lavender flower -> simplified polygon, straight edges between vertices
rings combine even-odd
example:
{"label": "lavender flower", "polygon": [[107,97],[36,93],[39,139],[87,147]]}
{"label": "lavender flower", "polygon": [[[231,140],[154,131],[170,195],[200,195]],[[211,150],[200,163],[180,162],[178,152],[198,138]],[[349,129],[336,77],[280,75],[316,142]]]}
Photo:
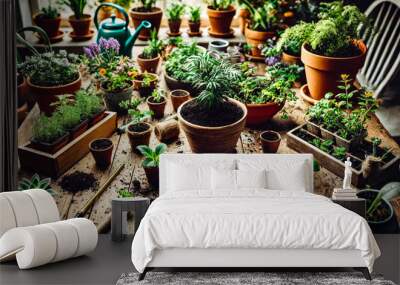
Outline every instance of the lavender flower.
{"label": "lavender flower", "polygon": [[278,56],[270,56],[265,58],[265,62],[268,66],[272,66],[276,64],[280,61],[280,57]]}
{"label": "lavender flower", "polygon": [[100,38],[99,43],[100,50],[104,51],[113,50],[114,50],[116,54],[118,54],[120,49],[120,45],[118,41],[117,40],[113,38],[109,38],[108,40],[103,38]]}
{"label": "lavender flower", "polygon": [[85,55],[86,54],[89,58],[93,58],[95,57],[100,53],[100,49],[99,45],[95,44],[97,43],[92,43],[92,44],[88,46],[90,47],[84,48]]}

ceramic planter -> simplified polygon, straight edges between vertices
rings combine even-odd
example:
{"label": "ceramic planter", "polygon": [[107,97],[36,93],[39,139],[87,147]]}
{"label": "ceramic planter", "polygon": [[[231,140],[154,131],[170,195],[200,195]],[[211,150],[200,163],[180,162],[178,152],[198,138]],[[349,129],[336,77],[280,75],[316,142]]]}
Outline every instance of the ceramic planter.
{"label": "ceramic planter", "polygon": [[120,103],[131,99],[133,90],[133,86],[130,87],[120,91],[112,92],[103,88],[103,86],[99,87],[103,93],[103,96],[107,109],[114,112],[117,112],[118,115],[123,115],[127,113],[128,112],[124,108],[120,107]]}
{"label": "ceramic planter", "polygon": [[188,24],[189,26],[190,33],[195,34],[199,34],[200,32],[200,27],[201,23],[200,21],[198,22],[192,22],[190,20]]}
{"label": "ceramic planter", "polygon": [[233,6],[229,6],[227,10],[215,10],[208,7],[207,12],[209,18],[210,28],[210,32],[215,35],[213,36],[218,36],[218,35],[223,37],[231,33],[231,24],[234,16],[236,12],[236,10]]}
{"label": "ceramic planter", "polygon": [[245,33],[246,41],[251,47],[251,55],[257,57],[261,57],[262,55],[261,50],[259,46],[264,44],[268,39],[272,38],[277,34],[273,31],[259,31],[253,30],[247,27],[246,25]]}
{"label": "ceramic planter", "polygon": [[154,188],[158,189],[159,187],[159,168],[157,167],[143,167],[149,184]]}
{"label": "ceramic planter", "polygon": [[279,147],[281,141],[281,137],[279,133],[274,131],[268,130],[269,131],[265,131],[260,134],[260,138],[262,147],[263,153],[276,153]]}
{"label": "ceramic planter", "polygon": [[149,108],[153,113],[153,117],[157,119],[160,119],[164,117],[164,112],[166,104],[166,98],[162,97],[163,99],[163,101],[159,103],[153,102],[153,97],[148,97],[146,101]]}
{"label": "ceramic planter", "polygon": [[80,89],[81,85],[81,76],[79,75],[78,79],[70,83],[64,85],[54,86],[42,86],[36,85],[31,82],[30,78],[27,79],[27,83],[29,90],[29,94],[33,95],[39,106],[40,111],[47,115],[51,115],[54,111],[56,107],[51,104],[58,101],[58,95],[73,94]]}
{"label": "ceramic planter", "polygon": [[180,33],[181,20],[176,20],[174,21],[168,20],[168,23],[171,36],[172,35],[179,35]]}
{"label": "ceramic planter", "polygon": [[214,40],[210,42],[209,41],[208,50],[213,51],[222,52],[226,52],[229,45],[229,42],[225,40],[220,39],[218,40]]}
{"label": "ceramic planter", "polygon": [[150,96],[153,91],[157,86],[158,82],[158,78],[157,74],[152,73],[148,73],[149,75],[153,75],[154,79],[151,80],[149,86],[144,86],[143,84],[143,80],[141,76],[142,75],[137,75],[133,81],[134,87],[134,89],[138,91],[141,97],[147,98],[146,97]]}
{"label": "ceramic planter", "polygon": [[61,19],[60,15],[56,18],[53,19],[45,17],[43,14],[39,13],[34,18],[34,23],[45,31],[50,39],[55,37],[59,35],[59,31],[61,23]]}
{"label": "ceramic planter", "polygon": [[190,99],[190,93],[187,91],[182,89],[178,89],[170,92],[170,96],[174,111],[177,112],[178,109],[182,104]]}
{"label": "ceramic planter", "polygon": [[150,59],[146,59],[141,56],[143,55],[139,55],[137,58],[137,62],[139,66],[142,73],[144,72],[153,73],[157,73],[158,68],[161,56],[160,58],[159,54],[157,57]]}
{"label": "ceramic planter", "polygon": [[248,112],[246,122],[246,126],[255,126],[260,125],[267,122],[268,121],[283,108],[284,104],[279,104],[272,102],[268,102],[270,103],[260,104],[246,104],[247,112]]}
{"label": "ceramic planter", "polygon": [[77,36],[85,36],[89,34],[91,21],[92,20],[90,15],[86,14],[85,14],[80,18],[78,19],[73,15],[69,17],[69,22],[73,29],[74,35]]}
{"label": "ceramic planter", "polygon": [[319,125],[309,120],[307,120],[306,123],[306,127],[309,132],[317,136],[320,136],[321,132],[320,127]]}
{"label": "ceramic planter", "polygon": [[236,145],[241,133],[244,129],[247,115],[247,110],[245,104],[233,99],[228,100],[239,106],[243,112],[243,116],[237,121],[228,125],[217,127],[208,127],[195,124],[189,122],[184,119],[181,114],[181,110],[190,102],[195,99],[187,101],[180,106],[177,112],[180,126],[185,133],[192,151],[196,153],[227,153],[234,152]]}
{"label": "ceramic planter", "polygon": [[78,137],[82,134],[88,129],[88,126],[89,120],[87,119],[81,122],[76,126],[71,129],[68,130],[69,134],[69,140],[71,141]]}
{"label": "ceramic planter", "polygon": [[133,24],[133,25],[135,29],[140,25],[143,20],[148,20],[151,24],[151,29],[142,29],[139,34],[138,38],[141,40],[148,40],[150,37],[150,32],[154,29],[159,30],[163,13],[161,9],[157,7],[153,7],[152,10],[153,11],[145,12],[140,11],[141,7],[137,8],[131,9],[130,14]]}
{"label": "ceramic planter", "polygon": [[68,132],[51,143],[43,142],[32,140],[31,141],[32,148],[36,149],[37,150],[51,154],[55,153],[63,147],[69,142],[69,136]]}
{"label": "ceramic planter", "polygon": [[322,99],[327,92],[339,93],[338,87],[337,89],[338,82],[341,78],[341,74],[348,74],[350,79],[354,80],[358,71],[363,65],[365,60],[367,49],[366,45],[361,40],[354,43],[360,51],[360,55],[349,57],[330,57],[318,55],[311,52],[303,43],[301,55],[301,59],[304,64],[308,87],[311,97],[316,100]]}
{"label": "ceramic planter", "polygon": [[107,169],[108,167],[111,163],[112,154],[113,150],[113,143],[110,139],[106,138],[100,138],[94,140],[90,142],[89,147],[90,151],[94,158],[97,166],[100,169]]}
{"label": "ceramic planter", "polygon": [[[141,153],[135,148],[140,145],[149,145],[152,130],[152,126],[150,124],[142,122],[143,123],[133,124],[131,125],[126,129],[131,147],[131,150],[137,153]],[[138,125],[140,130],[136,130],[134,129],[138,127]]]}

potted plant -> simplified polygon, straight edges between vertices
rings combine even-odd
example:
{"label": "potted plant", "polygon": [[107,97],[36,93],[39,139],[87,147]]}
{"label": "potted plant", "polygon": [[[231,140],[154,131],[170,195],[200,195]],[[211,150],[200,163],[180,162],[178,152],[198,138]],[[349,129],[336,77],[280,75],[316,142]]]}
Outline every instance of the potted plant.
{"label": "potted plant", "polygon": [[[130,14],[134,27],[136,28],[140,25],[143,20],[146,20],[150,22],[152,27],[158,32],[161,23],[162,15],[163,14],[161,9],[157,7],[154,7],[156,0],[134,0],[133,3],[140,3],[140,6],[135,7],[131,9]],[[150,31],[147,29],[142,29],[138,37],[141,40],[148,40],[150,37]]]}
{"label": "potted plant", "polygon": [[58,101],[58,95],[73,94],[81,88],[81,78],[78,67],[78,57],[72,54],[68,54],[65,50],[61,50],[58,52],[53,52],[37,53],[26,58],[25,62],[18,65],[18,68],[27,79],[27,83],[30,94],[32,94],[38,103],[40,110],[48,115],[51,115],[55,108],[53,104]]}
{"label": "potted plant", "polygon": [[105,109],[102,98],[99,96],[93,88],[89,86],[87,89],[82,89],[75,93],[75,98],[76,104],[80,110],[81,114],[84,119],[88,119],[88,126],[90,127],[94,125],[98,122],[103,119],[104,115]]}
{"label": "potted plant", "polygon": [[381,190],[369,189],[362,190],[357,193],[358,197],[366,199],[367,205],[367,220],[374,234],[375,233],[396,233],[398,230],[398,224],[395,216],[394,215],[394,211],[390,201],[392,199],[400,196],[400,182],[390,182],[382,187]]}
{"label": "potted plant", "polygon": [[137,62],[140,68],[141,72],[144,72],[157,73],[158,68],[161,56],[161,52],[162,53],[164,49],[164,45],[162,41],[157,38],[157,34],[156,30],[151,31],[151,36],[149,41],[147,47],[144,48],[142,53],[138,55],[137,60]]}
{"label": "potted plant", "polygon": [[88,36],[91,22],[91,15],[87,14],[84,14],[84,10],[87,4],[87,0],[62,0],[63,4],[67,5],[72,11],[73,11],[74,15],[69,16],[68,20],[73,29],[73,31],[70,35],[74,38],[75,37]]}
{"label": "potted plant", "polygon": [[173,1],[167,9],[166,13],[167,15],[168,23],[170,31],[168,35],[172,37],[178,36],[181,34],[180,29],[181,23],[181,19],[185,11],[185,6],[184,4],[179,2],[180,1]]}
{"label": "potted plant", "polygon": [[354,5],[345,5],[340,1],[336,1],[331,3],[321,3],[320,19],[315,25],[315,27],[307,39],[302,46],[301,59],[305,66],[305,70],[310,96],[316,100],[320,100],[327,92],[331,91],[338,92],[337,83],[342,73],[349,74],[349,77],[354,79],[358,71],[363,65],[365,58],[367,49],[361,38],[361,24],[365,28],[369,22],[366,16]]}
{"label": "potted plant", "polygon": [[252,3],[248,0],[241,0],[238,2],[245,6],[249,13],[249,17],[248,22],[245,29],[245,35],[247,44],[251,46],[251,55],[255,57],[262,57],[261,49],[262,51],[262,46],[267,40],[272,38],[276,36],[276,32],[279,28],[278,23],[279,23],[278,10],[278,1],[268,1],[262,4],[257,6]]}
{"label": "potted plant", "polygon": [[181,105],[186,101],[190,99],[190,94],[188,91],[181,89],[177,89],[170,92],[170,96],[174,111],[177,112],[178,109],[180,105]]}
{"label": "potted plant", "polygon": [[209,19],[210,26],[209,31],[210,35],[214,37],[226,37],[233,36],[233,31],[231,27],[232,20],[236,12],[236,8],[232,5],[234,1],[232,0],[206,0],[208,7],[207,12]]}
{"label": "potted plant", "polygon": [[160,119],[164,117],[164,112],[166,104],[167,100],[166,102],[165,92],[164,90],[160,90],[154,89],[151,95],[151,96],[148,97],[146,101],[149,108],[152,112],[153,113],[153,117],[157,119]]}
{"label": "potted plant", "polygon": [[159,188],[159,159],[160,155],[167,151],[167,147],[164,143],[160,143],[162,144],[157,145],[153,151],[148,145],[141,145],[137,146],[137,148],[144,157],[142,164],[144,170],[148,181],[151,186],[157,189]]}
{"label": "potted plant", "polygon": [[68,143],[69,139],[69,135],[65,129],[64,129],[59,117],[57,116],[48,117],[43,114],[34,122],[32,130],[33,135],[31,139],[31,143],[32,147],[38,150],[48,153],[52,154],[56,152]]}
{"label": "potted plant", "polygon": [[136,91],[137,89],[141,97],[148,97],[156,88],[158,84],[158,78],[157,74],[153,73],[143,72],[145,73],[138,73],[133,77],[133,81],[135,89]]}
{"label": "potted plant", "polygon": [[61,19],[59,11],[57,7],[52,6],[51,2],[50,0],[48,6],[43,7],[39,13],[34,16],[34,23],[41,28],[46,32],[51,41],[55,38],[60,35],[60,29]]}
{"label": "potted plant", "polygon": [[193,152],[212,153],[234,152],[239,137],[244,127],[247,115],[247,110],[244,104],[234,99],[228,98],[233,96],[238,90],[241,77],[241,69],[236,65],[234,65],[223,59],[217,59],[207,53],[190,57],[187,76],[190,81],[201,91],[198,97],[184,102],[179,108],[177,113],[180,125],[184,131]]}
{"label": "potted plant", "polygon": [[200,36],[201,34],[200,28],[201,24],[201,11],[199,6],[190,6],[189,9],[189,24],[188,22],[189,28],[189,36]]}
{"label": "potted plant", "polygon": [[143,101],[137,98],[133,98],[127,101],[121,102],[120,106],[127,110],[129,115],[131,119],[130,123],[123,127],[127,132],[132,151],[137,151],[136,147],[139,145],[148,145],[149,143],[152,130],[152,126],[144,121],[146,119],[151,117],[152,113],[151,111],[142,111],[138,109],[139,106]]}
{"label": "potted plant", "polygon": [[266,77],[272,80],[272,79],[288,81],[293,82],[293,87],[298,88],[302,86],[303,81],[305,81],[304,71],[304,67],[300,65],[295,64],[291,64],[287,65],[288,64],[281,62],[279,62],[271,66],[267,66],[265,70],[266,72]]}
{"label": "potted plant", "polygon": [[271,130],[267,130],[269,131],[264,131],[260,134],[260,138],[262,146],[262,149],[264,153],[276,153],[279,147],[281,141],[281,137],[279,133]]}
{"label": "potted plant", "polygon": [[100,138],[94,140],[90,142],[89,147],[98,168],[101,169],[107,169],[108,167],[111,163],[112,154],[113,150],[113,143],[110,139],[106,138]]}

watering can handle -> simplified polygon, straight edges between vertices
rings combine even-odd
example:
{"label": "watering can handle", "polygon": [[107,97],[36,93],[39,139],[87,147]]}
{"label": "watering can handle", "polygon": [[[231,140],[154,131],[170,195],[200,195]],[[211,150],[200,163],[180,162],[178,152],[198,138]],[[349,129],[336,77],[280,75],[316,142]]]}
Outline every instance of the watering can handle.
{"label": "watering can handle", "polygon": [[98,24],[99,26],[98,19],[98,12],[99,12],[101,7],[107,6],[112,7],[118,10],[119,11],[124,15],[126,23],[125,26],[125,28],[127,28],[129,24],[129,17],[125,10],[120,6],[113,3],[101,3],[103,4],[99,5],[95,12],[94,19],[94,23],[96,27],[97,31],[98,29]]}

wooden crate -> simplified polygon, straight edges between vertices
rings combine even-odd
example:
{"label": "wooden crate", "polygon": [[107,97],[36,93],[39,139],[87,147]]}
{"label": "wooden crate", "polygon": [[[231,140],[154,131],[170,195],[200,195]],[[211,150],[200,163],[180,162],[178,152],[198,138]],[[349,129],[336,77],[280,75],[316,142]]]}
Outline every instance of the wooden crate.
{"label": "wooden crate", "polygon": [[[323,151],[299,137],[295,134],[301,129],[302,129],[309,133],[306,129],[306,124],[303,124],[288,132],[287,137],[287,146],[301,153],[309,153],[313,154],[315,159],[319,162],[319,164],[341,178],[343,178],[345,166],[343,162]],[[360,169],[352,169],[353,174],[352,177],[352,184],[359,188],[363,187],[367,184],[371,186],[379,187],[383,184],[398,179],[398,172],[400,159],[396,155],[392,160],[386,163],[381,167],[381,171],[377,175],[373,175],[366,179],[364,178]]]}
{"label": "wooden crate", "polygon": [[46,153],[32,148],[29,142],[21,146],[18,149],[19,158],[22,170],[24,169],[46,175],[54,178],[58,177],[70,168],[89,152],[89,144],[93,139],[105,137],[109,137],[113,134],[117,127],[117,116],[115,112],[106,112],[104,118],[81,135],[69,143],[57,152],[53,154]]}

